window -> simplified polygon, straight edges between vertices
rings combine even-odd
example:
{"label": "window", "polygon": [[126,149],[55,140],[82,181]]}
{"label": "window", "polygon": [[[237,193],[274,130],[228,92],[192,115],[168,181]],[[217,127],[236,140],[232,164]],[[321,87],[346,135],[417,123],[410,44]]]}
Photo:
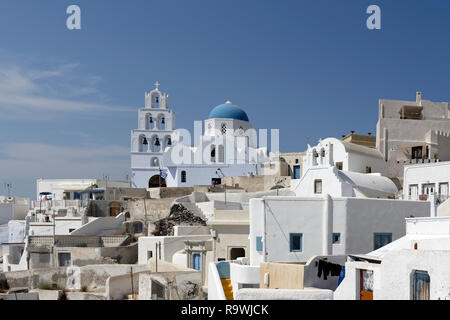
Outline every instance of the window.
{"label": "window", "polygon": [[186,183],[186,171],[182,170],[184,171],[181,171],[181,181],[182,183]]}
{"label": "window", "polygon": [[294,168],[294,172],[293,179],[300,179],[301,166],[300,165],[296,165],[292,168]]}
{"label": "window", "polygon": [[418,186],[417,184],[415,185],[409,185],[409,199],[412,200],[418,200]]}
{"label": "window", "polygon": [[133,233],[137,234],[138,233],[142,233],[143,231],[143,223],[138,221],[139,222],[134,223],[133,226]]}
{"label": "window", "polygon": [[335,244],[339,244],[340,242],[341,234],[339,233],[333,233],[332,239],[332,243]]}
{"label": "window", "polygon": [[422,159],[422,146],[418,146],[416,147],[412,147],[411,152],[411,159]]}
{"label": "window", "polygon": [[424,194],[429,195],[434,193],[435,185],[436,184],[423,184],[422,187],[422,194]]}
{"label": "window", "polygon": [[413,300],[430,300],[430,278],[428,273],[424,271],[415,271],[413,275]]}
{"label": "window", "polygon": [[198,253],[194,253],[193,256],[193,269],[196,270],[201,270],[201,255]]}
{"label": "window", "polygon": [[71,253],[69,252],[60,252],[59,254],[58,252],[58,257],[59,265],[60,267],[69,266],[71,265]]}
{"label": "window", "polygon": [[257,236],[256,239],[256,251],[261,252],[263,251],[263,247],[262,238],[261,236]]}
{"label": "window", "polygon": [[211,149],[210,154],[211,158],[211,162],[215,162],[215,145],[211,145]]}
{"label": "window", "polygon": [[295,159],[295,163],[298,164],[299,163],[299,159]]}
{"label": "window", "polygon": [[375,233],[374,236],[374,250],[376,250],[392,242],[392,233]]}
{"label": "window", "polygon": [[227,124],[223,123],[221,125],[221,131],[222,135],[225,135],[227,130],[226,125]]}
{"label": "window", "polygon": [[339,170],[343,170],[343,162],[336,162],[336,168]]}
{"label": "window", "polygon": [[218,148],[218,162],[223,163],[224,161],[224,145],[219,145]]}
{"label": "window", "polygon": [[442,199],[445,200],[449,194],[449,184],[447,183],[439,183],[439,194]]}
{"label": "window", "polygon": [[372,171],[370,166],[366,166],[366,173],[371,173]]}
{"label": "window", "polygon": [[321,194],[322,192],[322,180],[314,180],[314,193],[317,194]]}
{"label": "window", "polygon": [[301,252],[302,250],[302,235],[301,233],[297,233],[295,234],[290,234],[290,252]]}

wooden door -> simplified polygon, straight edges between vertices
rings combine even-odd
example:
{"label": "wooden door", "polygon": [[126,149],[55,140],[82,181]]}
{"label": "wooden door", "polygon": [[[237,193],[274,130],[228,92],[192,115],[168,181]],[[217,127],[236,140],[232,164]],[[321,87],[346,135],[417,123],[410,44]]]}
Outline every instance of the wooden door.
{"label": "wooden door", "polygon": [[369,270],[365,270],[361,269],[360,272],[360,300],[373,300],[373,271]]}

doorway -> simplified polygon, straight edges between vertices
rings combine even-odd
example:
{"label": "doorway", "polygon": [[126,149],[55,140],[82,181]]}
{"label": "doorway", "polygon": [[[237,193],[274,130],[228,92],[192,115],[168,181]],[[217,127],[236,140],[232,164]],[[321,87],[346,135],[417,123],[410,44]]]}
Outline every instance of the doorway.
{"label": "doorway", "polygon": [[166,180],[159,175],[153,175],[149,180],[148,186],[149,188],[166,187]]}
{"label": "doorway", "polygon": [[245,250],[246,249],[237,247],[235,248],[231,248],[230,251],[230,260],[235,260],[240,257],[245,257]]}
{"label": "doorway", "polygon": [[360,269],[360,300],[373,300],[373,272],[372,270],[368,270]]}

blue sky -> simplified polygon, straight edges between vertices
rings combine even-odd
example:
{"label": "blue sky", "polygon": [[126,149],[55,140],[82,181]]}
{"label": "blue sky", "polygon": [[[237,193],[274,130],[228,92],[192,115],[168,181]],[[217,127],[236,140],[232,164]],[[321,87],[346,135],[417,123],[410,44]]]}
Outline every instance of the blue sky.
{"label": "blue sky", "polygon": [[[246,110],[253,125],[258,128],[280,128],[280,151],[303,151],[306,147],[306,135],[313,144],[320,138],[335,136],[354,130],[359,133],[375,132],[379,98],[414,100],[416,91],[423,91],[425,100],[449,101],[450,2],[440,0],[418,1],[374,1],[352,0],[341,1],[207,0],[180,1],[164,0],[103,1],[23,0],[3,0],[0,4],[0,170],[1,194],[6,193],[2,183],[13,182],[13,194],[34,197],[36,178],[64,178],[99,177],[106,173],[113,179],[124,179],[129,170],[129,152],[130,131],[137,126],[137,109],[144,105],[144,91],[151,90],[156,79],[170,96],[171,107],[175,110],[177,127],[192,129],[194,120],[205,119],[213,107],[224,102],[229,95],[232,101]],[[66,9],[71,3],[81,6],[82,30],[69,32],[66,27]],[[382,12],[382,29],[373,31],[366,29],[366,8],[372,4],[380,5]]]}

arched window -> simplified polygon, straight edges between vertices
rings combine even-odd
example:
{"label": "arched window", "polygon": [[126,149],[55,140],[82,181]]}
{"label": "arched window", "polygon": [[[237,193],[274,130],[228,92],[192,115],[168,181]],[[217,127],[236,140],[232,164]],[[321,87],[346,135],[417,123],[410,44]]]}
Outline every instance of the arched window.
{"label": "arched window", "polygon": [[159,159],[156,157],[152,157],[154,158],[151,158],[150,162],[150,166],[153,166],[158,167],[159,165]]}
{"label": "arched window", "polygon": [[153,108],[159,108],[160,104],[160,96],[157,92],[155,95],[154,93],[153,100]]}
{"label": "arched window", "polygon": [[151,151],[154,152],[160,152],[161,148],[161,140],[160,142],[158,135],[157,137],[156,135],[152,137],[151,146]]}
{"label": "arched window", "polygon": [[158,129],[161,130],[165,130],[166,126],[166,120],[164,115],[162,114],[158,116]]}
{"label": "arched window", "polygon": [[147,129],[154,129],[155,127],[155,120],[152,116],[151,114],[147,114],[146,117],[146,125]]}
{"label": "arched window", "polygon": [[166,135],[164,138],[163,150],[168,147],[171,147],[172,145],[172,139],[170,135]]}
{"label": "arched window", "polygon": [[143,152],[147,151],[148,142],[145,136],[146,135],[140,135],[138,141],[138,152]]}
{"label": "arched window", "polygon": [[211,162],[215,162],[215,146],[213,143],[211,146]]}
{"label": "arched window", "polygon": [[182,170],[184,171],[181,171],[181,183],[186,183],[186,171]]}

